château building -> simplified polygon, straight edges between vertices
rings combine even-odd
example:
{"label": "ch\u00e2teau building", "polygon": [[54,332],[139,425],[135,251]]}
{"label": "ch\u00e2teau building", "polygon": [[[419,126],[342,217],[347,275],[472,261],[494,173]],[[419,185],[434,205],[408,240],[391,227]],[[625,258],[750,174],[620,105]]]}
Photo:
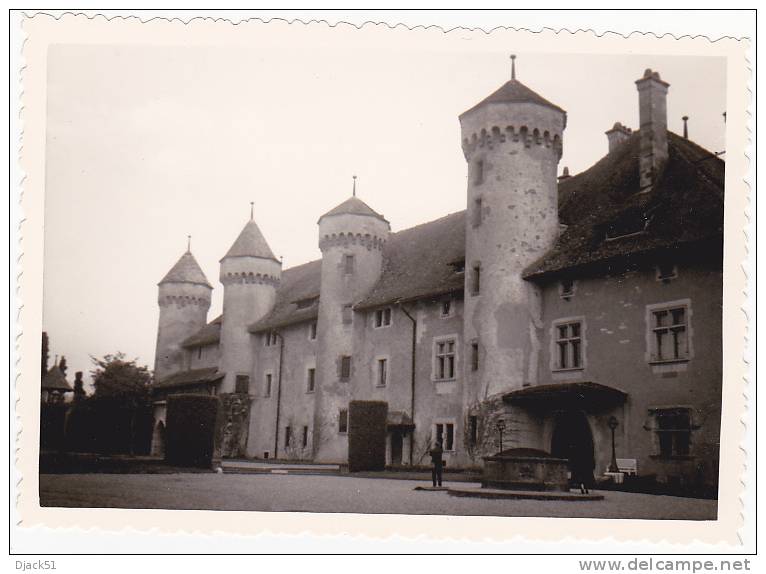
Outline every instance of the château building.
{"label": "ch\u00e2teau building", "polygon": [[648,69],[637,82],[640,125],[634,131],[617,122],[607,133],[608,154],[583,173],[558,175],[567,114],[514,78],[459,117],[468,176],[466,210],[393,234],[385,217],[354,195],[317,220],[321,259],[284,270],[254,220],[249,221],[219,264],[224,296],[223,315],[207,321],[212,287],[191,252],[186,252],[159,283],[159,318],[155,372],[155,452],[162,452],[167,394],[197,392],[220,395],[225,411],[224,455],[344,463],[348,452],[348,405],[351,400],[379,400],[388,403],[386,462],[390,465],[427,465],[431,443],[442,441],[448,467],[474,467],[500,448],[498,420],[504,424],[502,448],[531,447],[590,464],[598,477],[611,462],[613,425],[616,457],[634,462],[638,475],[654,475],[661,481],[716,484],[718,473],[722,371],[722,276],[724,161],[685,137],[668,132],[666,104],[669,84]]}

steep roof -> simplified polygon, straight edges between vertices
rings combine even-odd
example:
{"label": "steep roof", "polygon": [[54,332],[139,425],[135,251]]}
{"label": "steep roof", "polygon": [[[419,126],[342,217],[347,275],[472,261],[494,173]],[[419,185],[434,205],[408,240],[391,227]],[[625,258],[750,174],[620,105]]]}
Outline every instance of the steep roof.
{"label": "steep roof", "polygon": [[491,94],[462,114],[461,116],[466,114],[488,103],[534,103],[544,106],[566,113],[563,109],[541,96],[516,79],[511,79]]}
{"label": "steep roof", "polygon": [[223,259],[230,257],[256,257],[277,260],[255,221],[251,219],[246,224],[233,244]]}
{"label": "steep roof", "polygon": [[159,381],[155,381],[151,386],[152,389],[179,387],[199,384],[213,382],[223,377],[224,373],[218,372],[217,367],[194,369],[177,372]]}
{"label": "steep roof", "polygon": [[320,220],[325,217],[339,215],[349,214],[375,217],[383,221],[387,221],[383,216],[375,211],[364,202],[356,196],[352,196],[337,206],[320,217]]}
{"label": "steep roof", "polygon": [[559,185],[559,213],[561,223],[568,226],[548,253],[525,270],[525,277],[532,279],[574,268],[580,268],[597,263],[606,265],[668,249],[691,250],[702,241],[719,242],[723,234],[724,162],[713,154],[690,141],[672,133],[668,132],[669,158],[657,182],[648,193],[639,193],[639,158],[640,132],[636,132],[612,152],[584,172],[561,181]]}
{"label": "steep roof", "polygon": [[[568,226],[548,253],[526,269],[525,278],[534,279],[597,263],[611,266],[632,257],[655,253],[659,250],[687,249],[699,251],[700,242],[711,241],[713,247],[720,246],[723,228],[724,161],[692,142],[669,132],[669,159],[658,181],[650,192],[640,194],[638,160],[640,131],[636,133],[589,169],[559,182],[559,210],[561,222]],[[465,210],[392,234],[384,247],[384,265],[380,279],[367,296],[354,307],[360,309],[462,291],[465,276],[457,271],[465,256]],[[321,261],[317,260],[284,271],[273,310],[261,320],[249,327],[252,333],[310,320],[317,318],[321,268]],[[209,337],[212,343],[216,327],[211,324],[189,339]],[[644,230],[640,233],[628,236],[623,232],[636,226]],[[625,237],[606,240],[607,235]]]}
{"label": "steep roof", "polygon": [[53,365],[42,378],[41,383],[41,389],[51,391],[59,391],[66,392],[74,390],[67,381],[64,375],[57,365]]}
{"label": "steep roof", "polygon": [[219,342],[221,327],[223,316],[220,315],[194,334],[183,341],[181,345],[182,347],[191,348],[203,346]]}
{"label": "steep roof", "polygon": [[159,284],[170,283],[191,283],[200,284],[212,288],[198,263],[190,251],[186,251],[160,282]]}

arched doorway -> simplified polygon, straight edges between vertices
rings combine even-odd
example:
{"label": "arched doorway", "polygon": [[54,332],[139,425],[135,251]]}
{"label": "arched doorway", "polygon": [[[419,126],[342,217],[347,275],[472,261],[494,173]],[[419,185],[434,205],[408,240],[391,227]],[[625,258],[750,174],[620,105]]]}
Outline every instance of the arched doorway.
{"label": "arched doorway", "polygon": [[593,483],[593,472],[595,465],[593,440],[589,424],[584,413],[580,411],[563,411],[556,415],[551,443],[551,455],[561,458],[568,458],[573,482],[583,482],[589,486]]}
{"label": "arched doorway", "polygon": [[159,421],[155,426],[152,438],[151,454],[154,456],[165,457],[165,426],[163,421]]}

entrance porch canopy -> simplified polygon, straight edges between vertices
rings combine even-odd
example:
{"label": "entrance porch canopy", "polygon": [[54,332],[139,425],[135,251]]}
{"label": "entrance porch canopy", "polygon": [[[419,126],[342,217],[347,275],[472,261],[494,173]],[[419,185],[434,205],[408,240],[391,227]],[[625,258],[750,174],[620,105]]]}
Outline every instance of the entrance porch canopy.
{"label": "entrance porch canopy", "polygon": [[542,410],[572,409],[593,410],[599,410],[624,403],[627,397],[627,393],[615,388],[592,382],[564,382],[527,387],[510,392],[503,396],[503,401],[507,403]]}
{"label": "entrance porch canopy", "polygon": [[409,415],[402,411],[389,411],[387,414],[386,426],[388,431],[394,430],[407,431],[414,430],[415,425]]}

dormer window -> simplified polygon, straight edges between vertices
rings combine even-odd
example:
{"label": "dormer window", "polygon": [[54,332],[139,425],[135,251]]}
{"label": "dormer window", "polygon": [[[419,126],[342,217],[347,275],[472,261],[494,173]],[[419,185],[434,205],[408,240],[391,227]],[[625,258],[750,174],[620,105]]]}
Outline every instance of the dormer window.
{"label": "dormer window", "polygon": [[632,237],[644,233],[651,220],[651,216],[642,210],[634,208],[622,213],[604,227],[605,240],[610,241]]}
{"label": "dormer window", "polygon": [[452,303],[452,299],[448,298],[441,301],[440,309],[442,317],[448,317],[452,315],[453,306]]}
{"label": "dormer window", "polygon": [[668,283],[673,279],[677,278],[678,274],[677,271],[677,267],[673,264],[663,263],[656,266],[656,279],[664,283]]}
{"label": "dormer window", "polygon": [[297,309],[303,309],[310,308],[319,298],[315,296],[311,297],[294,301]]}
{"label": "dormer window", "polygon": [[572,279],[562,279],[559,285],[559,291],[561,298],[567,301],[573,297],[575,292],[575,281]]}
{"label": "dormer window", "polygon": [[461,261],[456,261],[449,264],[453,269],[453,271],[457,274],[461,274],[465,272],[465,261],[463,260],[459,260]]}

